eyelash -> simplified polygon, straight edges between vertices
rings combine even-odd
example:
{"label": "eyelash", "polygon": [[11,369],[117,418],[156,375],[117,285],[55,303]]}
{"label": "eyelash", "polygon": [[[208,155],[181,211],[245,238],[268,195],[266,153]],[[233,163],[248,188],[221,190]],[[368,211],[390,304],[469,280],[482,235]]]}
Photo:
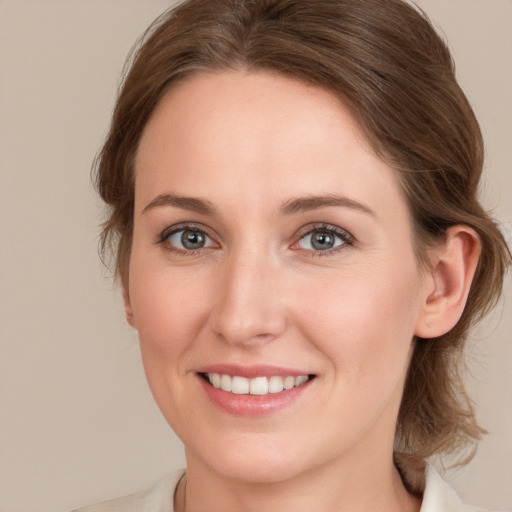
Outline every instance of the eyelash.
{"label": "eyelash", "polygon": [[160,235],[157,241],[160,244],[167,250],[181,256],[194,256],[199,254],[209,247],[203,247],[196,249],[192,249],[188,250],[177,247],[169,242],[170,237],[184,231],[189,231],[204,235],[204,236],[215,243],[213,237],[211,237],[205,229],[193,224],[190,223],[186,224],[175,225],[165,229]]}
{"label": "eyelash", "polygon": [[297,247],[296,250],[309,254],[313,257],[327,257],[335,255],[340,251],[345,249],[349,246],[353,246],[356,241],[353,235],[352,235],[347,231],[336,226],[324,223],[308,226],[305,231],[299,233],[297,242],[294,242],[292,246],[297,246],[302,239],[317,232],[324,232],[333,235],[341,241],[341,243],[331,249],[319,250],[302,249]]}
{"label": "eyelash", "polygon": [[[313,226],[309,225],[303,231],[299,231],[295,242],[291,246],[292,249],[305,253],[313,257],[325,257],[333,255],[344,249],[348,246],[353,246],[356,240],[348,231],[326,223],[322,223]],[[162,245],[166,250],[182,256],[194,256],[199,254],[210,247],[204,247],[188,250],[177,247],[169,242],[170,237],[184,231],[191,231],[197,233],[202,234],[215,244],[214,238],[209,235],[207,231],[203,228],[193,224],[181,224],[166,228],[159,236],[157,243]],[[338,245],[330,249],[320,250],[303,249],[297,246],[306,237],[316,232],[323,232],[333,235],[341,241]]]}

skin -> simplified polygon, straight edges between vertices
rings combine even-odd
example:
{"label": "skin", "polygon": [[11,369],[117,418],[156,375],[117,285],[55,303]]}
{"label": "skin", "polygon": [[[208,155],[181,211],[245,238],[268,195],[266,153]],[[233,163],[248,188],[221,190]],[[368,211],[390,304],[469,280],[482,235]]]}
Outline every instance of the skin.
{"label": "skin", "polygon": [[[125,302],[128,321],[139,333],[143,362],[151,390],[166,419],[186,445],[187,475],[176,495],[176,510],[219,510],[309,510],[419,510],[419,500],[406,493],[392,460],[395,425],[415,335],[435,335],[456,319],[471,277],[471,265],[459,265],[453,273],[447,256],[477,254],[475,239],[467,229],[454,230],[433,257],[433,272],[422,272],[414,255],[410,214],[394,171],[373,155],[358,126],[346,107],[330,93],[287,78],[263,73],[228,72],[195,76],[166,93],[144,130],[135,162],[136,187],[133,243]],[[227,363],[245,366],[263,364],[295,369],[315,377],[294,403],[269,415],[246,417],[228,413],[209,401],[196,372],[207,365]],[[207,244],[193,252],[182,247],[180,235],[163,236],[186,225],[203,231]],[[327,225],[338,230],[335,248],[320,252],[311,245],[311,235]],[[304,197],[338,198],[334,204],[304,202],[293,210],[289,202]],[[166,195],[202,201],[170,201]]]}

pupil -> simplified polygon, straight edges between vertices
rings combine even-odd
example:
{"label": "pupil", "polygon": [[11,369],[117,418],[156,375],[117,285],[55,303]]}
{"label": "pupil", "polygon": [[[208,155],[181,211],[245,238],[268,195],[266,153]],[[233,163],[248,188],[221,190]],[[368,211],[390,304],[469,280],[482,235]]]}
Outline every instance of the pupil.
{"label": "pupil", "polygon": [[332,248],[334,244],[334,238],[331,234],[324,232],[320,232],[322,233],[317,233],[312,236],[312,245],[315,249],[320,250],[326,250]]}
{"label": "pupil", "polygon": [[188,249],[198,249],[203,247],[205,242],[205,238],[203,233],[195,231],[188,230],[183,232],[181,239],[183,246]]}

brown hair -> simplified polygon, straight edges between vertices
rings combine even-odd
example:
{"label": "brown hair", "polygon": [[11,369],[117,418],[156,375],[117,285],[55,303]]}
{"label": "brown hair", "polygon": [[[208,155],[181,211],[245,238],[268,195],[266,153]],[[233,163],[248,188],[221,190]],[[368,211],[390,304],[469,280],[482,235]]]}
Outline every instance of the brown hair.
{"label": "brown hair", "polygon": [[187,0],[164,14],[149,28],[128,62],[128,70],[119,93],[110,131],[97,160],[97,187],[109,210],[102,234],[101,250],[111,249],[115,255],[115,272],[126,288],[133,224],[134,198],[134,158],[143,129],[161,98],[171,86],[195,74],[237,69],[260,70],[283,74],[327,89],[342,99],[351,109],[377,155],[397,170],[413,216],[418,257],[422,260],[427,245],[444,235],[448,227],[458,224],[470,225],[479,236],[482,248],[476,273],[462,318],[450,332],[436,339],[417,341],[406,383],[397,426],[397,450],[424,457],[437,453],[452,453],[474,445],[483,432],[477,423],[460,375],[460,358],[469,327],[491,309],[501,294],[504,273],[510,262],[510,253],[499,229],[477,201],[478,186],[483,164],[483,142],[476,118],[454,75],[454,66],[447,46],[436,33],[425,14],[401,0]]}

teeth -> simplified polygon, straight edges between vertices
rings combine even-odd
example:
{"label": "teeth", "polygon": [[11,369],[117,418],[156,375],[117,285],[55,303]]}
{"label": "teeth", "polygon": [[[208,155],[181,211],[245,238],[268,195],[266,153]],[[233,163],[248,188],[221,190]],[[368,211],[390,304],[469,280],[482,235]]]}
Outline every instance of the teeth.
{"label": "teeth", "polygon": [[284,376],[258,377],[252,379],[248,379],[244,377],[213,373],[208,373],[207,378],[214,388],[237,394],[266,395],[270,393],[277,393],[297,387],[306,383],[309,379],[309,375],[304,375],[296,377],[290,376]]}
{"label": "teeth", "polygon": [[221,386],[221,378],[219,374],[211,374],[209,375],[210,381],[215,388],[219,389]]}
{"label": "teeth", "polygon": [[230,376],[228,375],[222,375],[220,378],[220,389],[225,390],[223,391],[231,392],[232,390],[232,380]]}
{"label": "teeth", "polygon": [[304,375],[295,378],[295,387],[299,386],[303,384],[308,381],[308,376]]}
{"label": "teeth", "polygon": [[269,393],[269,380],[265,377],[259,377],[250,380],[250,384],[249,388],[250,390],[250,394],[255,395],[265,395]]}
{"label": "teeth", "polygon": [[[231,391],[235,394],[249,394],[250,388],[250,383],[249,379],[242,377],[238,376],[234,376],[231,380]],[[223,374],[222,381],[224,381],[224,376]]]}
{"label": "teeth", "polygon": [[283,384],[284,389],[288,390],[293,388],[295,385],[295,379],[293,376],[289,376],[285,378]]}
{"label": "teeth", "polygon": [[283,391],[284,387],[283,380],[283,378],[278,376],[271,376],[268,382],[268,389],[269,393],[277,393]]}

